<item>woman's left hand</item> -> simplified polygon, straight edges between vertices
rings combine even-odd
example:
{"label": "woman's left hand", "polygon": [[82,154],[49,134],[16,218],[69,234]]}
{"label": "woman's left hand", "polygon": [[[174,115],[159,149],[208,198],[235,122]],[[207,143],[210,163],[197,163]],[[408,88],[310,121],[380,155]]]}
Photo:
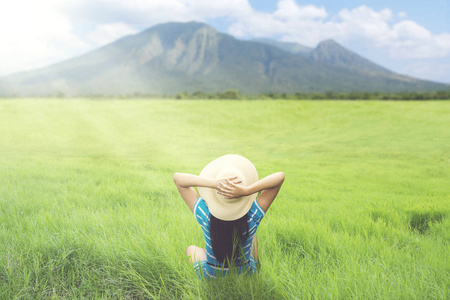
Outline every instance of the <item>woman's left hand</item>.
{"label": "woman's left hand", "polygon": [[220,180],[218,186],[216,187],[217,193],[223,196],[228,199],[238,198],[247,195],[247,188],[241,185],[242,181],[234,181],[238,178],[237,177],[234,177],[230,178],[226,178],[222,180]]}

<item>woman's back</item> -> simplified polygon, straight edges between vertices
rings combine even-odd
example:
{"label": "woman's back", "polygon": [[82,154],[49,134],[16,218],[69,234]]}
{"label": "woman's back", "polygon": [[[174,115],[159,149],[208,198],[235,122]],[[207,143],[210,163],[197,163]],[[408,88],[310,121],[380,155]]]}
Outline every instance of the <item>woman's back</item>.
{"label": "woman's back", "polygon": [[[205,200],[200,197],[199,196],[194,207],[194,214],[198,223],[199,223],[202,229],[205,241],[206,251],[206,264],[203,269],[204,277],[217,277],[219,273],[221,275],[227,274],[228,266],[221,261],[217,259],[212,246],[210,225],[211,215]],[[256,270],[256,261],[252,261],[251,252],[253,239],[260,223],[265,213],[258,203],[255,198],[249,211],[246,215],[246,219],[248,226],[248,233],[242,244],[242,249],[237,250],[245,255],[243,260],[241,255],[237,255],[237,261],[232,262],[240,274],[244,270]]]}

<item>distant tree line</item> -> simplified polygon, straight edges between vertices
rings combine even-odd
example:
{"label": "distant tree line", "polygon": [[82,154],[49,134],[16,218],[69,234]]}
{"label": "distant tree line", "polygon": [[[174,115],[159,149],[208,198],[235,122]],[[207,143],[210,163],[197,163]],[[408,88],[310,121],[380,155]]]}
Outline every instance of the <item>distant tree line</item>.
{"label": "distant tree line", "polygon": [[[127,99],[131,98],[170,99],[224,99],[236,100],[240,99],[253,100],[259,99],[288,100],[419,100],[450,100],[450,90],[427,92],[403,92],[399,93],[383,92],[341,92],[309,93],[304,93],[300,92],[296,93],[267,93],[247,95],[243,94],[236,90],[227,90],[227,91],[215,93],[208,93],[201,91],[197,91],[192,93],[186,92],[181,92],[174,95],[167,95],[149,94],[138,92],[130,94],[115,95],[99,94],[95,94],[74,96],[70,96],[61,91],[54,94],[50,94],[46,96],[36,97],[39,98],[81,98],[104,99]],[[22,98],[19,96],[12,96],[0,95],[0,98]]]}
{"label": "distant tree line", "polygon": [[297,93],[293,94],[285,93],[265,93],[257,95],[243,95],[234,89],[219,93],[205,93],[201,91],[197,91],[193,93],[178,93],[176,96],[177,99],[267,99],[306,100],[450,100],[450,90],[445,91],[425,92],[412,92],[394,93],[372,92],[356,92],[338,93],[334,92],[318,93]]}
{"label": "distant tree line", "polygon": [[237,99],[248,98],[248,96],[243,96],[236,90],[228,90],[224,92],[215,93],[211,94],[205,93],[202,91],[197,91],[191,94],[183,92],[184,93],[179,93],[176,95],[176,99],[229,99],[233,100]]}

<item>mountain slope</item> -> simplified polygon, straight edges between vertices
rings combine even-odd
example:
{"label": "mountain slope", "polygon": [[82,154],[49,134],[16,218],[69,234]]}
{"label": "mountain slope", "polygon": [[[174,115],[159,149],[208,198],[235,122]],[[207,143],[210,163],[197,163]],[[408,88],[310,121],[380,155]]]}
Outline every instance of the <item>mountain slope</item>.
{"label": "mountain slope", "polygon": [[450,86],[398,75],[363,58],[332,41],[324,41],[308,53],[295,54],[275,46],[255,41],[242,41],[217,31],[204,23],[191,22],[189,23],[168,23],[155,26],[135,35],[130,35],[89,53],[48,67],[33,71],[20,73],[0,78],[0,95],[37,96],[54,95],[60,93],[68,95],[114,95],[140,93],[151,94],[173,94],[183,91],[193,92],[199,90],[207,92],[218,92],[230,89],[236,89],[244,93],[256,93],[273,92],[280,93],[342,91],[412,91],[445,89]]}
{"label": "mountain slope", "polygon": [[309,55],[309,53],[314,49],[297,43],[286,42],[282,42],[270,39],[264,38],[257,38],[252,40],[254,41],[270,45],[275,46],[281,49],[289,52],[294,54]]}

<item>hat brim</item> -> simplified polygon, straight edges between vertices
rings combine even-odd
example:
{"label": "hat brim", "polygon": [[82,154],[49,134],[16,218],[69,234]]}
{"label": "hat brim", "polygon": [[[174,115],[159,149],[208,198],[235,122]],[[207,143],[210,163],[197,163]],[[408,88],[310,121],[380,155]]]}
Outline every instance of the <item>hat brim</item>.
{"label": "hat brim", "polygon": [[[242,156],[234,154],[229,154],[219,157],[211,162],[201,171],[200,176],[212,179],[226,178],[238,176],[237,180],[242,181],[241,185],[248,186],[258,181],[258,174],[254,165],[246,158]],[[212,215],[219,219],[226,221],[229,221],[238,219],[245,215],[250,209],[253,201],[256,197],[257,193],[250,195],[232,199],[226,199],[224,196],[217,194],[216,189],[202,187],[198,187],[198,191],[201,197],[205,200]]]}

